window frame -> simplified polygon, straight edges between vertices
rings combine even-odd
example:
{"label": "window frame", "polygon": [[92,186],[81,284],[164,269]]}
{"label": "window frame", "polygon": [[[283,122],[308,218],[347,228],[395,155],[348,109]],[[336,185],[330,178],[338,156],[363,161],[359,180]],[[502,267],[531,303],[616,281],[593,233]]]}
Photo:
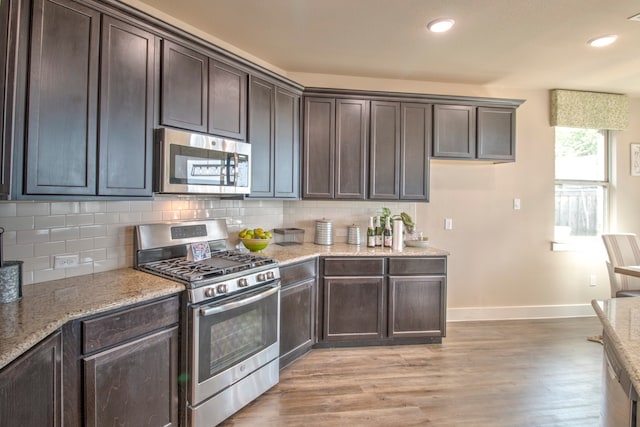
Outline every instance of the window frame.
{"label": "window frame", "polygon": [[[615,143],[615,132],[607,129],[593,129],[603,133],[604,141],[603,160],[605,180],[555,179],[555,154],[556,134],[554,130],[554,232],[552,244],[552,250],[577,250],[590,247],[590,243],[599,243],[600,233],[606,233],[609,229],[609,225],[611,198],[611,183],[612,179],[611,170],[611,161],[612,155],[611,150]],[[578,187],[590,187],[594,186],[602,188],[603,194],[602,229],[596,235],[590,236],[570,236],[565,239],[558,239],[557,230],[555,224],[557,214],[556,209],[555,199],[557,192],[556,187],[559,185],[568,185]]]}

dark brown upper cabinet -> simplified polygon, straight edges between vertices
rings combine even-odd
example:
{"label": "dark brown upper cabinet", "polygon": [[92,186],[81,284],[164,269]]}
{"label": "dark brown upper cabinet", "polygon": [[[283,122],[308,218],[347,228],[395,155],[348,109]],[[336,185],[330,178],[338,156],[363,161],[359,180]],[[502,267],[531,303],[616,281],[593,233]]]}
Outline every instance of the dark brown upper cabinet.
{"label": "dark brown upper cabinet", "polygon": [[246,141],[247,123],[247,73],[222,62],[209,59],[209,98],[208,121],[208,132],[225,137]]}
{"label": "dark brown upper cabinet", "polygon": [[433,157],[438,158],[448,158],[471,159],[475,158],[476,154],[476,108],[472,106],[452,105],[434,105],[433,116]]}
{"label": "dark brown upper cabinet", "polygon": [[263,79],[252,76],[250,80],[249,127],[249,136],[252,152],[251,191],[249,198],[262,198],[295,199],[299,198],[299,120],[299,110],[300,96]]}
{"label": "dark brown upper cabinet", "polygon": [[207,129],[208,64],[208,57],[197,52],[167,40],[163,40],[162,63],[161,124],[206,133]]}
{"label": "dark brown upper cabinet", "polygon": [[434,109],[433,158],[488,160],[500,162],[515,161],[515,108],[447,105],[435,105]]}
{"label": "dark brown upper cabinet", "polygon": [[161,124],[174,127],[246,141],[247,127],[247,97],[248,73],[230,65],[168,40],[164,40],[162,57]]}
{"label": "dark brown upper cabinet", "polygon": [[429,192],[429,153],[431,129],[431,105],[427,104],[378,101],[372,101],[371,110],[370,169],[369,175],[370,185],[369,199],[390,200],[406,200],[427,201]]}
{"label": "dark brown upper cabinet", "polygon": [[306,97],[304,118],[303,197],[318,199],[341,199],[364,200],[367,194],[369,110],[369,101],[356,99],[339,99]]}
{"label": "dark brown upper cabinet", "polygon": [[33,6],[28,105],[28,131],[26,143],[26,180],[25,193],[32,194],[95,195],[97,174],[97,141],[100,23],[100,13],[73,1],[65,0],[35,0]]}
{"label": "dark brown upper cabinet", "polygon": [[484,160],[509,161],[515,161],[515,128],[516,108],[502,108],[478,107],[477,114],[477,158]]}
{"label": "dark brown upper cabinet", "polygon": [[133,26],[104,15],[102,23],[101,70],[100,93],[99,157],[98,194],[114,196],[151,196],[152,176],[154,65],[154,36]]}
{"label": "dark brown upper cabinet", "polygon": [[151,180],[154,54],[155,36],[70,0],[35,0],[33,9],[29,79],[27,136],[24,156],[26,168],[23,192],[28,195],[131,196],[152,196]]}
{"label": "dark brown upper cabinet", "polygon": [[7,60],[13,50],[9,48],[9,42],[11,27],[11,6],[14,1],[0,1],[0,198],[6,198],[10,194],[11,170],[11,147],[10,128],[7,128],[7,124],[10,120],[12,109],[7,107],[10,105],[9,98],[10,95],[7,90],[10,81],[8,70],[12,61]]}

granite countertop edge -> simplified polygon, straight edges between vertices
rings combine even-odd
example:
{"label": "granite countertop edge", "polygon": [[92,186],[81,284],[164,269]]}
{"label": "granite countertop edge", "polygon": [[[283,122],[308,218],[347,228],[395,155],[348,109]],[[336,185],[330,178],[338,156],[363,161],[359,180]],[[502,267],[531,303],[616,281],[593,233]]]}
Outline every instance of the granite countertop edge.
{"label": "granite countertop edge", "polygon": [[607,300],[592,300],[591,304],[603,327],[603,330],[625,369],[629,375],[631,382],[636,391],[640,391],[640,298],[615,298]]}
{"label": "granite countertop edge", "polygon": [[[78,276],[23,286],[23,295],[20,300],[8,303],[0,304],[0,369],[17,359],[25,352],[70,321],[162,297],[180,293],[186,289],[182,284],[130,268],[124,268],[98,273]],[[447,251],[431,247],[423,248],[406,248],[401,252],[385,248],[369,248],[363,246],[338,243],[326,246],[312,243],[305,243],[301,245],[281,246],[273,244],[259,254],[276,259],[283,266],[323,256],[448,256]]]}

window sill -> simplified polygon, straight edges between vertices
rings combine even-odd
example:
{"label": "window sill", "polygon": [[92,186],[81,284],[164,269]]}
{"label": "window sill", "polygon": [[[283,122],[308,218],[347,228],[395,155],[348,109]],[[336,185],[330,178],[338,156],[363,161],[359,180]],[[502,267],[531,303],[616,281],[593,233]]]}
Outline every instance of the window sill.
{"label": "window sill", "polygon": [[589,252],[602,249],[602,244],[600,236],[594,236],[590,237],[581,237],[560,241],[551,241],[551,250],[555,252]]}

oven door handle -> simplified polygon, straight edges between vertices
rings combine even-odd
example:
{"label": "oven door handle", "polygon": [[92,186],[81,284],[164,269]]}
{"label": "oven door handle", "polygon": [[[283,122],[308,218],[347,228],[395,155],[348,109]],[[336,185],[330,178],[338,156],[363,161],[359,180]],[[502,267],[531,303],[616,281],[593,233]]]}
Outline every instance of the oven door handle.
{"label": "oven door handle", "polygon": [[228,303],[215,306],[210,306],[201,308],[199,312],[201,316],[208,316],[237,308],[257,302],[270,296],[279,291],[280,287],[281,286],[277,285],[265,291],[247,298],[243,298],[233,302]]}

